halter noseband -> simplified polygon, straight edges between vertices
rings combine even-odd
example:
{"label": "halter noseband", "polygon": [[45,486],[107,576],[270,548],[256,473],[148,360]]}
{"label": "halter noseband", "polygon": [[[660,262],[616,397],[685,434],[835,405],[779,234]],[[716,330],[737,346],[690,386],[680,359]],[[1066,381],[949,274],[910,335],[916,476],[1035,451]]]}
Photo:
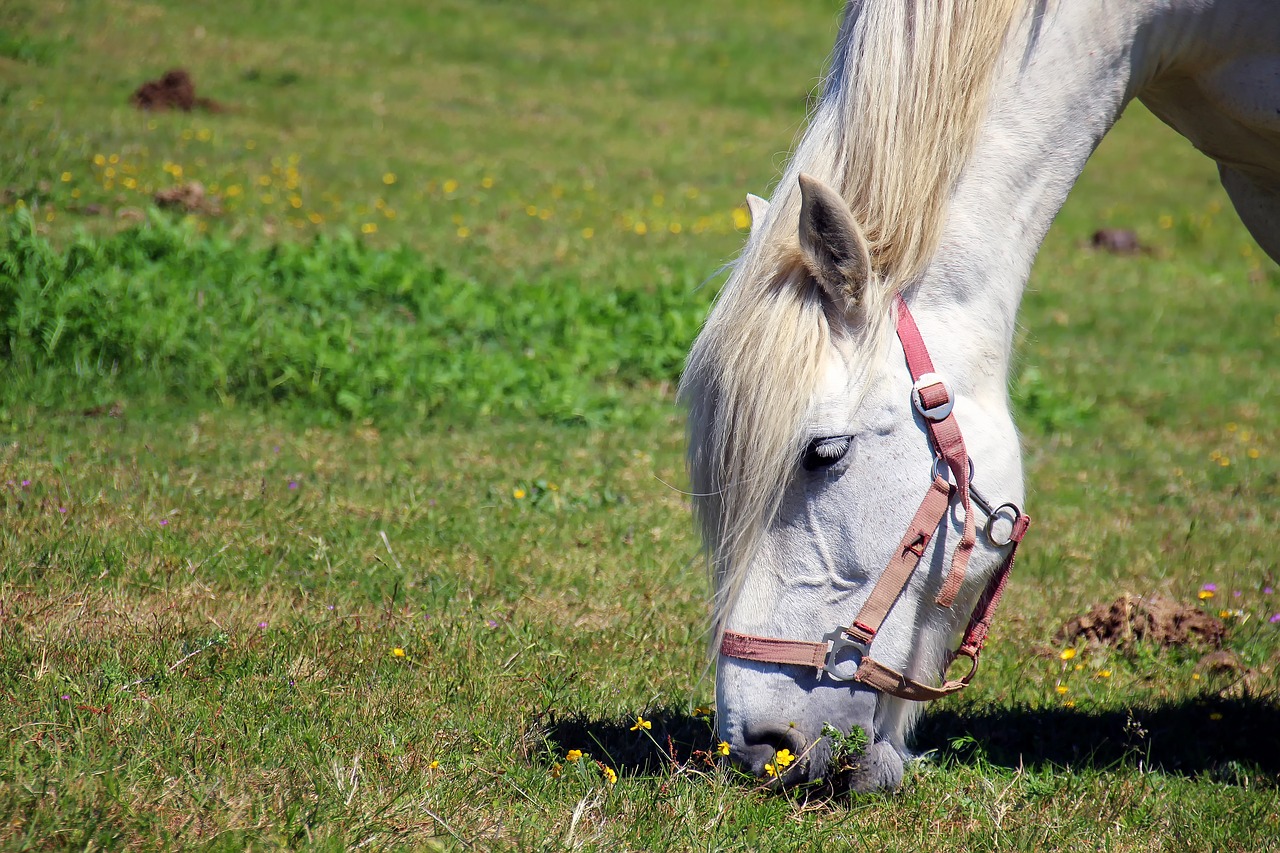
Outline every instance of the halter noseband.
{"label": "halter noseband", "polygon": [[[916,701],[938,699],[965,688],[977,670],[978,660],[998,604],[1014,564],[1016,550],[1031,522],[1016,504],[1006,503],[994,508],[971,486],[972,468],[957,421],[952,414],[954,398],[944,379],[935,372],[928,351],[903,298],[897,297],[897,331],[913,381],[912,403],[924,420],[936,455],[930,487],[893,556],[865,604],[848,627],[838,627],[824,636],[821,642],[796,641],[725,631],[719,651],[725,656],[759,662],[813,667],[837,681],[855,681],[895,697]],[[914,680],[870,657],[871,645],[886,616],[903,591],[936,531],[944,525],[952,499],[957,497],[964,511],[964,529],[936,604],[950,609],[960,588],[976,541],[973,502],[987,514],[986,537],[998,547],[1009,546],[1009,550],[975,607],[960,645],[947,664],[962,656],[972,661],[969,671],[960,680],[947,680],[938,688]],[[997,542],[993,526],[999,517],[1012,521],[1008,538]]]}

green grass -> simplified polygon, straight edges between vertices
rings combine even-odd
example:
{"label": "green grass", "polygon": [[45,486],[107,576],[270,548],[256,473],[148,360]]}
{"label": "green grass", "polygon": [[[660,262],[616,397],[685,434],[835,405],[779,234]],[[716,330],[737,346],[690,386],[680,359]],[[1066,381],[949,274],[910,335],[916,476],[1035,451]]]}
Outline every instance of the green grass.
{"label": "green grass", "polygon": [[501,291],[428,265],[412,250],[375,250],[349,237],[318,236],[304,244],[279,243],[263,250],[217,238],[201,237],[156,215],[150,225],[103,238],[82,236],[60,251],[36,233],[29,209],[19,209],[0,248],[0,349],[6,363],[2,374],[12,395],[58,402],[77,395],[96,406],[110,406],[117,395],[163,393],[174,399],[297,404],[335,416],[397,418],[409,411],[420,418],[528,414],[554,420],[595,422],[627,416],[618,386],[677,381],[688,344],[709,304],[711,290],[691,281],[682,286],[606,291],[572,279],[547,280]]}
{"label": "green grass", "polygon": [[[1024,301],[1015,390],[1036,520],[975,686],[928,711],[903,791],[854,799],[776,795],[707,762],[711,681],[704,668],[705,585],[683,486],[682,423],[670,387],[715,284],[698,289],[741,243],[741,194],[767,189],[798,126],[836,19],[836,4],[590,4],[383,4],[376,15],[329,3],[215,6],[18,0],[0,10],[3,387],[0,391],[0,845],[9,850],[105,847],[731,850],[940,849],[1268,850],[1280,835],[1279,706],[1278,550],[1280,277],[1232,215],[1208,162],[1136,107],[1101,147],[1050,233]],[[1234,673],[1206,666],[1203,649],[1087,649],[1065,662],[1054,634],[1067,619],[1128,590],[1226,611]],[[144,116],[126,103],[138,83],[181,64],[226,113]],[[222,197],[222,213],[184,216],[150,209],[153,190],[194,179]],[[1150,251],[1126,258],[1085,248],[1098,226],[1133,228]]]}

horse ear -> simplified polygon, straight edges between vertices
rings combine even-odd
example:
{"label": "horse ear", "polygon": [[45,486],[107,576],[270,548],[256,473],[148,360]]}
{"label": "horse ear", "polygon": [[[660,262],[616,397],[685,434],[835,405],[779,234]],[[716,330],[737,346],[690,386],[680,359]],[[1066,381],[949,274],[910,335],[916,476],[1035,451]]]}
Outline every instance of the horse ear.
{"label": "horse ear", "polygon": [[855,305],[869,280],[871,267],[869,248],[847,204],[836,191],[812,176],[801,174],[799,180],[802,202],[799,223],[799,241],[804,261],[810,272],[837,306],[847,309]]}
{"label": "horse ear", "polygon": [[751,218],[751,232],[753,236],[761,224],[770,206],[768,201],[754,194],[748,193],[746,197],[746,202]]}

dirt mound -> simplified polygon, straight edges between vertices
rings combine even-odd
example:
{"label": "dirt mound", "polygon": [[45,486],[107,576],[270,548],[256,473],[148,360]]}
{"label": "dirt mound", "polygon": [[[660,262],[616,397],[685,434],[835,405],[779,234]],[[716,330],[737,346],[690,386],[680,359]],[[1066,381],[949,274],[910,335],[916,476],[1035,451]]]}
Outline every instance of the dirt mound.
{"label": "dirt mound", "polygon": [[220,197],[207,193],[202,183],[194,180],[188,183],[157,191],[153,197],[155,203],[162,208],[173,208],[190,213],[204,213],[217,215],[220,211]]}
{"label": "dirt mound", "polygon": [[1094,249],[1106,251],[1118,254],[1137,254],[1146,251],[1135,232],[1127,229],[1115,228],[1103,228],[1096,231],[1091,237],[1090,244]]}
{"label": "dirt mound", "polygon": [[1069,643],[1082,637],[1091,643],[1126,648],[1140,641],[1164,647],[1195,644],[1220,645],[1225,628],[1221,621],[1195,606],[1185,605],[1161,596],[1146,598],[1126,594],[1112,603],[1097,605],[1084,615],[1071,619],[1058,631],[1057,640]]}
{"label": "dirt mound", "polygon": [[130,101],[138,109],[159,111],[172,109],[188,111],[198,108],[214,112],[222,112],[222,106],[212,99],[197,97],[194,83],[189,73],[184,69],[174,69],[167,72],[158,80],[147,81],[132,94]]}

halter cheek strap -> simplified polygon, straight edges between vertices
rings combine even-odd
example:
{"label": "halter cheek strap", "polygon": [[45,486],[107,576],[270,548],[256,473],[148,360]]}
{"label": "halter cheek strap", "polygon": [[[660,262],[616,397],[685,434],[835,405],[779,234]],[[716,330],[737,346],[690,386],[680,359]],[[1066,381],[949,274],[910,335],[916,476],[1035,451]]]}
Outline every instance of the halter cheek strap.
{"label": "halter cheek strap", "polygon": [[[976,672],[980,653],[1014,564],[1016,549],[1030,525],[1030,518],[1012,503],[992,508],[970,486],[970,462],[957,421],[952,414],[954,399],[944,379],[935,373],[928,351],[904,300],[898,296],[897,330],[913,380],[912,400],[925,422],[936,457],[932,482],[880,579],[850,625],[833,630],[819,642],[787,640],[725,631],[719,652],[729,657],[785,665],[810,666],[836,680],[852,680],[896,697],[916,701],[935,700],[965,688]],[[951,657],[969,657],[971,669],[959,680],[945,680],[939,688],[923,684],[873,659],[870,647],[885,618],[900,596],[936,532],[944,526],[952,499],[957,497],[964,511],[964,529],[936,604],[950,609],[963,581],[977,538],[972,502],[978,502],[988,515],[987,536],[992,539],[994,521],[1007,515],[1012,525],[1008,538],[996,544],[1010,547],[1000,567],[989,581],[972,614],[960,646]],[[944,475],[943,463],[956,481],[953,485]]]}

